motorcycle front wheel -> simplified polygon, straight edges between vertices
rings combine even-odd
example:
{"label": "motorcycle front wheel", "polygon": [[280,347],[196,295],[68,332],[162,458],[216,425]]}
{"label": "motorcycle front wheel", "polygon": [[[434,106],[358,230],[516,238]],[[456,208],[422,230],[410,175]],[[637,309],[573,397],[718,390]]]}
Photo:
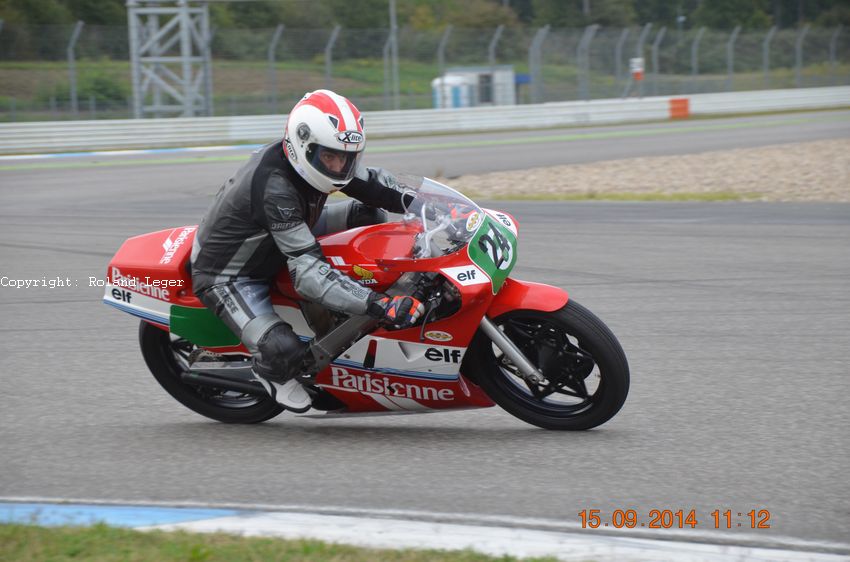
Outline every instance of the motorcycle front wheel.
{"label": "motorcycle front wheel", "polygon": [[556,430],[585,430],[604,424],[619,411],[627,397],[630,377],[627,360],[619,342],[603,322],[583,306],[571,300],[562,308],[553,312],[515,310],[491,319],[543,375],[544,379],[538,383],[527,382],[520,374],[517,368],[480,329],[467,355],[472,377],[494,402],[516,417],[538,427]]}
{"label": "motorcycle front wheel", "polygon": [[194,385],[184,382],[180,376],[189,369],[189,355],[197,347],[187,340],[178,337],[145,321],[140,322],[139,337],[142,354],[149,369],[160,385],[174,398],[188,408],[202,415],[221,422],[248,424],[259,423],[275,417],[283,411],[283,407],[270,397],[264,397],[206,386]]}

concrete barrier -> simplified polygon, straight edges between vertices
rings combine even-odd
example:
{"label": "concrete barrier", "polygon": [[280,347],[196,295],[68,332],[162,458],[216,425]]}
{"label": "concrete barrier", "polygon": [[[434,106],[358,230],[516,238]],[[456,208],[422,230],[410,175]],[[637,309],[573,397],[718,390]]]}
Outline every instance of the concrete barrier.
{"label": "concrete barrier", "polygon": [[[837,87],[702,94],[688,96],[611,99],[509,106],[369,112],[364,113],[367,134],[375,136],[408,136],[424,134],[574,126],[685,118],[691,115],[716,115],[850,106],[850,86]],[[194,146],[248,142],[264,142],[282,135],[286,115],[84,121],[38,122],[0,124],[0,154],[16,154]]]}

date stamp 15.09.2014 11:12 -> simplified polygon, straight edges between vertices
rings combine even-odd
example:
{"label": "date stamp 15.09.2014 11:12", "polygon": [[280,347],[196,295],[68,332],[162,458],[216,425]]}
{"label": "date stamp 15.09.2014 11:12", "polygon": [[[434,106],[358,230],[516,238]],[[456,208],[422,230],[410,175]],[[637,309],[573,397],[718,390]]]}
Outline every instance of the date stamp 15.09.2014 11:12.
{"label": "date stamp 15.09.2014 11:12", "polygon": [[581,520],[581,527],[594,529],[603,527],[619,529],[625,528],[672,529],[696,528],[727,529],[743,528],[752,529],[769,529],[771,513],[766,509],[754,509],[744,512],[727,509],[715,509],[706,516],[697,514],[696,508],[686,511],[682,509],[651,509],[644,518],[637,509],[616,509],[607,514],[598,509],[586,509],[577,513]]}

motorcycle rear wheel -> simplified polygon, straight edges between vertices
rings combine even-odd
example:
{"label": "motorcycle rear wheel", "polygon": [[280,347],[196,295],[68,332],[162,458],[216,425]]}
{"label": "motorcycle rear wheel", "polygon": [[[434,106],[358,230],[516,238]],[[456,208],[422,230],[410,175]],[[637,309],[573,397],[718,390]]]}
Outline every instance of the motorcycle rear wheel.
{"label": "motorcycle rear wheel", "polygon": [[627,360],[619,342],[603,322],[583,306],[571,300],[563,308],[550,313],[531,310],[515,310],[491,319],[542,373],[546,379],[543,384],[529,384],[520,376],[517,369],[482,331],[478,332],[467,355],[475,360],[470,364],[476,382],[498,405],[516,417],[538,427],[555,430],[585,430],[604,424],[619,411],[627,397],[630,377]]}
{"label": "motorcycle rear wheel", "polygon": [[261,397],[228,390],[189,384],[181,380],[181,375],[188,370],[188,355],[196,348],[193,344],[147,322],[140,321],[139,337],[142,354],[149,369],[160,385],[174,398],[183,405],[199,414],[221,422],[248,424],[259,423],[275,417],[283,411],[283,407],[270,397]]}

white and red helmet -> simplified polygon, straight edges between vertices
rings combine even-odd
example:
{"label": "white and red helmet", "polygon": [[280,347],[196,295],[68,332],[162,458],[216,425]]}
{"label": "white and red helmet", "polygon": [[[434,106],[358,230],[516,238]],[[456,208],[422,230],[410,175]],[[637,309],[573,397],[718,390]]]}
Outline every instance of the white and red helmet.
{"label": "white and red helmet", "polygon": [[[306,94],[289,114],[284,139],[284,152],[295,170],[314,188],[325,193],[330,193],[344,188],[354,176],[365,148],[366,141],[361,113],[350,100],[329,90],[318,90]],[[323,153],[328,157],[329,152],[344,162],[334,171],[323,164]]]}

